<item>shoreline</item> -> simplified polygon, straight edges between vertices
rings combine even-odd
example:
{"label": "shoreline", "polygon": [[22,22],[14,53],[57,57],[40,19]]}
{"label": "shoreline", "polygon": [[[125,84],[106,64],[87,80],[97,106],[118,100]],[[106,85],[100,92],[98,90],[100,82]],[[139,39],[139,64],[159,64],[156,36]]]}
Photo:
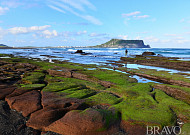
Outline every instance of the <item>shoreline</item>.
{"label": "shoreline", "polygon": [[[189,132],[188,127],[190,123],[189,109],[190,86],[184,87],[178,85],[174,86],[168,84],[142,83],[137,83],[136,79],[129,77],[130,75],[104,69],[96,65],[89,65],[53,60],[54,63],[45,62],[40,60],[36,61],[30,59],[14,57],[6,55],[13,58],[0,58],[0,67],[2,72],[0,79],[2,83],[1,86],[1,100],[6,100],[10,108],[22,113],[23,117],[28,117],[29,119],[24,126],[47,132],[51,131],[61,134],[86,134],[87,132],[93,134],[123,134],[128,133],[129,135],[146,133],[146,125],[153,125],[161,127],[172,125],[181,127],[183,131]],[[175,78],[190,84],[187,80],[181,80],[184,75],[172,74]],[[158,76],[160,71],[154,70],[154,76],[163,78],[163,76]],[[140,72],[143,69],[130,71],[131,74]],[[148,75],[151,70],[147,69],[142,71]],[[82,122],[89,123],[79,125],[75,122],[77,118],[80,124]],[[161,72],[167,76],[165,77],[170,77],[169,73]],[[124,68],[115,68],[118,70],[123,70]],[[85,127],[87,131],[81,130]],[[55,114],[60,117],[55,118]],[[92,119],[96,119],[98,121],[92,121]],[[148,116],[153,113],[152,117]],[[140,110],[142,114],[138,114]],[[178,124],[182,121],[182,125]]]}

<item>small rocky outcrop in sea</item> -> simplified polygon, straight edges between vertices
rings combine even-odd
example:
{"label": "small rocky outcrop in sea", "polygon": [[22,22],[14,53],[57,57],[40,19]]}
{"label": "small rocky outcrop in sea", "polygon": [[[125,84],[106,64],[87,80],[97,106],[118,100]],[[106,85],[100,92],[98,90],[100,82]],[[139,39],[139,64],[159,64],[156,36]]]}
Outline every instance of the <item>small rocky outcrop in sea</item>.
{"label": "small rocky outcrop in sea", "polygon": [[78,50],[74,53],[82,54],[80,55],[84,55],[93,54],[91,53],[86,53],[82,51],[84,50]]}
{"label": "small rocky outcrop in sea", "polygon": [[142,55],[144,56],[146,56],[157,55],[153,52],[143,52]]}
{"label": "small rocky outcrop in sea", "polygon": [[86,53],[81,50],[78,50],[74,53]]}

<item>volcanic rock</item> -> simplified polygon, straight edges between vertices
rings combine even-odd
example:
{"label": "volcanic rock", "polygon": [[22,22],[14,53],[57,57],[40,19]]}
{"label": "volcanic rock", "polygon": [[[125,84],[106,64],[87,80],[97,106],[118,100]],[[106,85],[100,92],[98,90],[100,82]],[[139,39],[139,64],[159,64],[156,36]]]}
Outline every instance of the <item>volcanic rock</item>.
{"label": "volcanic rock", "polygon": [[78,50],[74,53],[86,53],[81,50]]}
{"label": "volcanic rock", "polygon": [[0,99],[4,99],[7,95],[13,92],[16,88],[15,86],[11,86],[3,85],[5,86],[0,86]]}
{"label": "volcanic rock", "polygon": [[5,99],[8,103],[11,109],[14,109],[18,111],[18,112],[22,112],[23,116],[25,117],[34,112],[42,108],[41,103],[40,96],[40,92],[38,91],[30,91],[18,96],[5,98]]}
{"label": "volcanic rock", "polygon": [[143,52],[142,55],[145,56],[156,55],[154,52]]}
{"label": "volcanic rock", "polygon": [[104,115],[100,112],[95,109],[89,108],[87,110],[81,111],[77,110],[68,112],[64,117],[56,121],[45,128],[45,130],[50,131],[56,132],[56,133],[68,135],[105,135],[113,133],[113,132],[117,132],[118,130],[117,128],[113,128],[109,130],[105,131],[106,129],[107,123]]}
{"label": "volcanic rock", "polygon": [[146,127],[143,127],[143,126],[139,124],[135,124],[131,122],[128,121],[124,121],[122,120],[120,125],[122,129],[123,130],[129,134],[126,135],[145,135],[146,133]]}
{"label": "volcanic rock", "polygon": [[35,130],[29,127],[26,127],[25,122],[26,124],[26,118],[25,118],[19,113],[13,110],[11,110],[6,102],[7,101],[0,101],[0,132],[1,135],[40,135],[40,131]]}
{"label": "volcanic rock", "polygon": [[45,127],[46,127],[55,121],[61,118],[68,112],[72,110],[81,109],[79,108],[83,107],[83,100],[75,99],[65,99],[57,96],[52,93],[44,92],[42,92],[42,103],[44,108],[31,114],[31,116],[28,122],[27,121],[27,126],[31,127],[35,129],[42,130],[44,131]]}

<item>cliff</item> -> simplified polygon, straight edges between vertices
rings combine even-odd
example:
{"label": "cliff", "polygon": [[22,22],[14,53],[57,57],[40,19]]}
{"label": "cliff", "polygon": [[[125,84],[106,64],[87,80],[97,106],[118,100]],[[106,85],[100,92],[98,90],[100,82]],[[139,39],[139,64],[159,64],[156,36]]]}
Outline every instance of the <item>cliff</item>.
{"label": "cliff", "polygon": [[11,49],[13,47],[6,46],[8,45],[0,44],[0,49]]}
{"label": "cliff", "polygon": [[127,40],[115,39],[111,39],[111,40],[105,43],[100,45],[94,46],[92,47],[103,48],[150,48],[150,46],[148,45],[144,45],[144,44],[143,40]]}

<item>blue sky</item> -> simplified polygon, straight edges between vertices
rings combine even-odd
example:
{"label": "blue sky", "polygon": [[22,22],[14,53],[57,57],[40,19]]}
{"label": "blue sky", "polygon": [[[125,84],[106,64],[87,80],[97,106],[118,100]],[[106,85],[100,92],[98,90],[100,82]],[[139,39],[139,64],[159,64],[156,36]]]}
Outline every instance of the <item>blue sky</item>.
{"label": "blue sky", "polygon": [[132,40],[137,39],[144,40],[145,44],[149,44],[153,48],[190,48],[190,0],[0,0],[0,43],[12,46],[79,46],[96,45],[101,44],[113,38],[126,39]]}

